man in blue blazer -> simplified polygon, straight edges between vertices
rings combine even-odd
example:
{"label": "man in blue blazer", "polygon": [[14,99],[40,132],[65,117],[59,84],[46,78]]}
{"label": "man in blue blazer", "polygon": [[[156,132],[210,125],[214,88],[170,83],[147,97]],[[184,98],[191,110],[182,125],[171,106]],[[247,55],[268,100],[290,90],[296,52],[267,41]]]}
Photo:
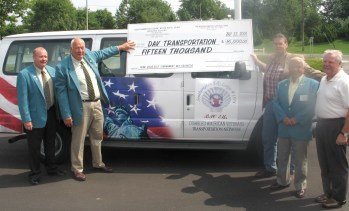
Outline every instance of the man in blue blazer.
{"label": "man in blue blazer", "polygon": [[55,101],[54,89],[55,69],[47,65],[48,59],[47,51],[43,47],[39,47],[33,50],[33,57],[34,63],[20,72],[17,78],[17,89],[18,105],[21,117],[27,136],[29,155],[30,174],[29,175],[30,182],[34,185],[40,184],[40,150],[41,142],[43,140],[46,159],[46,170],[49,175],[65,176],[64,172],[58,169],[54,162],[56,127],[57,121],[55,107],[54,105]]}
{"label": "man in blue blazer", "polygon": [[86,134],[89,134],[89,139],[91,144],[92,158],[92,163],[93,167],[104,172],[109,173],[113,171],[102,162],[101,147],[101,143],[103,139],[103,127],[104,117],[101,102],[108,104],[109,100],[98,70],[98,63],[123,51],[127,51],[135,45],[133,41],[128,41],[123,44],[118,46],[114,46],[98,51],[91,51],[85,48],[85,41],[79,38],[74,38],[71,43],[71,55],[62,60],[60,64],[56,66],[57,74],[56,90],[60,110],[61,118],[63,119],[66,126],[71,127],[72,134],[71,151],[71,168],[74,179],[81,181],[85,181],[86,177],[83,171],[83,159],[84,145]]}
{"label": "man in blue blazer", "polygon": [[290,186],[290,177],[289,173],[291,149],[293,148],[294,152],[295,166],[295,170],[294,183],[296,190],[295,196],[298,198],[304,197],[307,185],[306,177],[307,175],[307,150],[309,142],[312,138],[312,122],[316,100],[316,95],[319,84],[316,80],[311,79],[304,76],[304,60],[300,57],[296,57],[291,59],[288,65],[289,69],[290,77],[280,82],[278,86],[273,104],[273,107],[276,119],[278,123],[278,155],[277,159],[278,161],[277,180],[270,188],[276,191]]}

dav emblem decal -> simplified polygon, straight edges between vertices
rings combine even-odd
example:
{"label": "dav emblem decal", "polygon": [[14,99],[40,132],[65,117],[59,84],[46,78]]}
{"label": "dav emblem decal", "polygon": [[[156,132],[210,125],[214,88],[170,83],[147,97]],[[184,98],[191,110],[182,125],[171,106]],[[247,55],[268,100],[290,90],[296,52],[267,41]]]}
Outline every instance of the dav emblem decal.
{"label": "dav emblem decal", "polygon": [[224,108],[228,106],[235,105],[237,105],[237,91],[230,85],[225,84],[223,81],[211,81],[211,82],[204,85],[199,88],[198,94],[196,100],[201,103],[208,108],[210,112],[222,112]]}

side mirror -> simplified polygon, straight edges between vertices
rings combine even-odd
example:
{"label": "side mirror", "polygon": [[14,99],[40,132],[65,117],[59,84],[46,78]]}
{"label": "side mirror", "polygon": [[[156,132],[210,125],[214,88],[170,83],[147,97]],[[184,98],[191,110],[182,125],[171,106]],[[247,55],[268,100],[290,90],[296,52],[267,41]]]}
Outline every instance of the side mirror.
{"label": "side mirror", "polygon": [[245,62],[239,61],[238,60],[235,64],[235,68],[233,72],[232,73],[232,78],[243,80],[247,80],[251,78],[251,72],[249,72],[246,70],[246,66]]}
{"label": "side mirror", "polygon": [[235,78],[240,78],[247,72],[246,69],[246,64],[243,62],[239,61],[238,60],[235,64],[234,74]]}

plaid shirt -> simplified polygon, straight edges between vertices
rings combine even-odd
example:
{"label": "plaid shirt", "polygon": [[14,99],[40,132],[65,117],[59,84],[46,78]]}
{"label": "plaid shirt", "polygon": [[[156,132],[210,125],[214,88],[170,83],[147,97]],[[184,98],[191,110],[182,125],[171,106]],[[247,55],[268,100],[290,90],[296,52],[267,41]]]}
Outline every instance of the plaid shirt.
{"label": "plaid shirt", "polygon": [[274,59],[268,64],[264,77],[264,97],[266,101],[271,100],[274,98],[275,92],[277,88],[279,82],[281,78],[280,76],[281,76],[284,71],[284,65],[280,63],[281,62],[276,59]]}

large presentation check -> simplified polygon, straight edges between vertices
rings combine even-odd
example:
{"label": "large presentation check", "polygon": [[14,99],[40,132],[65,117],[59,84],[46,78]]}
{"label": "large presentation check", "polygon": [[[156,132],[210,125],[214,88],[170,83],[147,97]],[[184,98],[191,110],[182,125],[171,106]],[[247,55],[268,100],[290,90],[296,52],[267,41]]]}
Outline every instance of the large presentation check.
{"label": "large presentation check", "polygon": [[226,20],[204,21],[171,22],[136,24],[128,24],[128,39],[135,41],[136,45],[135,49],[130,51],[127,57],[127,74],[133,74],[169,73],[180,72],[196,72],[219,71],[234,71],[235,61],[242,61],[246,63],[247,69],[251,69],[252,63],[250,56],[253,51],[253,43],[252,20]]}

